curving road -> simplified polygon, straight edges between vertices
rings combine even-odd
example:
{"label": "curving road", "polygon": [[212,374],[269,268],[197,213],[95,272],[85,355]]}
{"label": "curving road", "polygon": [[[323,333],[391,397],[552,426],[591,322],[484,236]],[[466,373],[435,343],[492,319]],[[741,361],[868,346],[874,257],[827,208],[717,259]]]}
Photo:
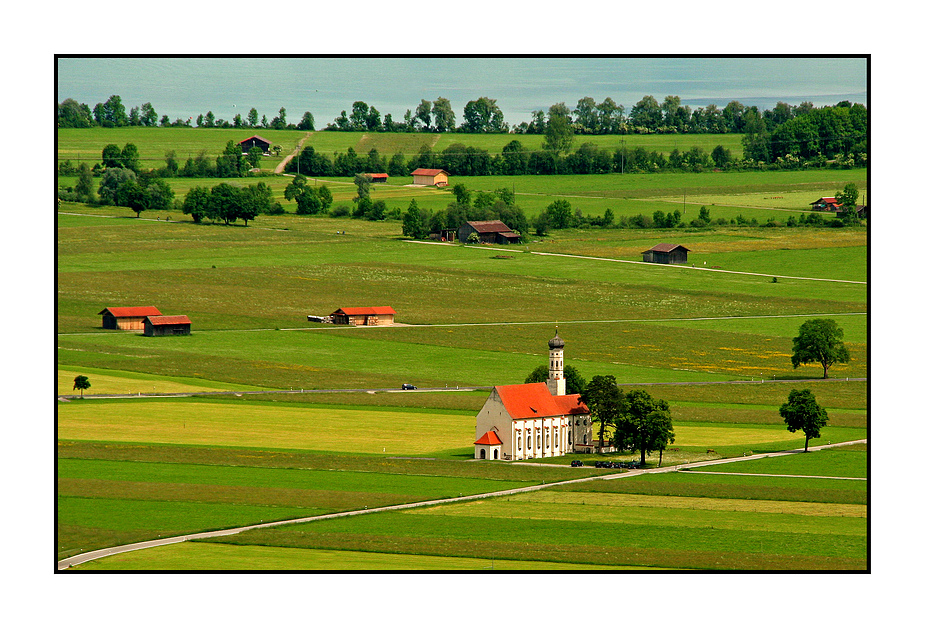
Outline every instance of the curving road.
{"label": "curving road", "polygon": [[[214,538],[231,535],[250,530],[381,512],[423,507],[458,502],[469,501],[541,490],[546,487],[604,479],[620,479],[648,473],[664,473],[720,464],[802,453],[804,450],[796,449],[734,458],[688,463],[653,469],[642,469],[610,474],[590,476],[575,479],[475,495],[426,501],[330,514],[251,525],[222,530],[190,534],[101,549],[77,555],[58,561],[56,565],[56,571],[65,570],[72,566],[121,553],[145,549],[192,540]],[[811,452],[835,447],[866,443],[867,439],[809,447]]]}

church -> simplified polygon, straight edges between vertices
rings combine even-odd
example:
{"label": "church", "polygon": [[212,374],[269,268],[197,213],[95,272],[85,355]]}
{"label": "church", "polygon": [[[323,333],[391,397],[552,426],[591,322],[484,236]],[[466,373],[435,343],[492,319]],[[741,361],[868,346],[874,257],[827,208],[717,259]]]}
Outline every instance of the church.
{"label": "church", "polygon": [[547,382],[501,386],[495,386],[476,418],[475,458],[491,460],[525,460],[558,456],[591,449],[593,441],[590,412],[578,394],[567,395],[564,374],[564,343],[557,332],[549,342],[549,373]]}

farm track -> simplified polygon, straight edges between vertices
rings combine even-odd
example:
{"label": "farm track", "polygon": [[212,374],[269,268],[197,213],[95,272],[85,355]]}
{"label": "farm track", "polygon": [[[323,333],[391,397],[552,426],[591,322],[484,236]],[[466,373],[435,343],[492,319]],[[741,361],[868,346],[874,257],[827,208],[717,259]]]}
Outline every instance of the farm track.
{"label": "farm track", "polygon": [[[77,555],[56,562],[56,571],[65,570],[72,566],[122,553],[184,542],[191,540],[206,539],[234,535],[245,531],[345,517],[463,502],[536,491],[549,487],[598,480],[616,480],[651,473],[665,473],[688,470],[704,466],[761,459],[803,453],[803,450],[796,449],[734,458],[680,464],[662,468],[633,470],[612,474],[592,476],[519,488],[454,498],[431,500],[360,510],[351,511],[265,523],[213,531],[183,535],[102,549]],[[867,439],[809,447],[809,451],[817,451],[836,447],[868,443]]]}
{"label": "farm track", "polygon": [[[646,265],[653,268],[676,269],[680,270],[713,272],[797,280],[855,284],[867,285],[867,281],[859,281],[810,277],[790,276],[742,271],[737,271],[713,268],[692,266],[677,264],[658,264],[647,262],[563,253],[556,253],[512,250],[509,252],[518,252],[536,255],[562,257],[576,259]],[[405,242],[446,246],[459,246],[452,243],[405,240]],[[494,248],[472,245],[462,245],[466,248],[478,248],[488,250],[498,250]]]}

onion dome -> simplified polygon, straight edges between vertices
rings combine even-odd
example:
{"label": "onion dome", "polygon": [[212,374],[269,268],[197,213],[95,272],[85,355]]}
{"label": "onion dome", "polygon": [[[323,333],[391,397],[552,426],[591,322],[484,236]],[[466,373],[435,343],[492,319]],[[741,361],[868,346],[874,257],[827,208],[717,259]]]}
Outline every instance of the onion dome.
{"label": "onion dome", "polygon": [[557,329],[555,337],[549,340],[548,345],[550,350],[556,349],[560,349],[564,347],[564,342],[558,335],[558,331]]}

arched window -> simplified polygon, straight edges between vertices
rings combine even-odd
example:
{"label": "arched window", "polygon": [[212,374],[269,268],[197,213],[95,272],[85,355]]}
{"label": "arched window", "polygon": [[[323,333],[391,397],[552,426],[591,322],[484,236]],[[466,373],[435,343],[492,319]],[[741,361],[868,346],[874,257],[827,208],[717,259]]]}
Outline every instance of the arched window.
{"label": "arched window", "polygon": [[486,453],[484,448],[480,450],[480,459],[483,459],[483,461],[486,457]]}
{"label": "arched window", "polygon": [[519,452],[522,448],[522,437],[519,435],[518,434],[517,441],[517,448]]}
{"label": "arched window", "polygon": [[498,459],[498,455],[499,453],[497,449],[495,449],[493,453],[493,457],[496,461]]}
{"label": "arched window", "polygon": [[526,447],[528,450],[531,449],[531,433],[528,432],[526,442]]}

